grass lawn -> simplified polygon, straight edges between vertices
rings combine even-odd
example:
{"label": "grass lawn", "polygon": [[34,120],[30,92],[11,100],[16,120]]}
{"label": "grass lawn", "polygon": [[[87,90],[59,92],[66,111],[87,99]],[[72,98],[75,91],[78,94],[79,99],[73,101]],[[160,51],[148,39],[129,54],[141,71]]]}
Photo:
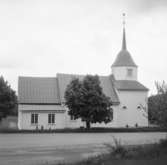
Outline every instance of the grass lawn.
{"label": "grass lawn", "polygon": [[109,151],[107,154],[105,154],[87,159],[79,162],[70,164],[66,163],[60,163],[57,165],[166,165],[167,163],[167,139],[163,140],[160,141],[160,143],[154,144],[145,145],[141,146],[127,146],[129,147],[122,146],[120,142],[115,139],[115,145],[112,146],[107,144],[106,145]]}

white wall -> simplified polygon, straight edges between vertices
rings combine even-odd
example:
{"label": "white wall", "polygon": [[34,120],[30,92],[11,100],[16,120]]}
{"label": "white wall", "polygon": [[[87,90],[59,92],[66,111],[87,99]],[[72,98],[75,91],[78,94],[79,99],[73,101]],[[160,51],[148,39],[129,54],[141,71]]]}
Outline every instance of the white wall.
{"label": "white wall", "polygon": [[[137,75],[138,77],[137,72],[137,68],[135,67],[112,67],[112,73],[114,76],[116,80],[137,80]],[[133,76],[131,77],[127,76],[127,69],[133,69]]]}
{"label": "white wall", "polygon": [[[81,121],[81,119],[73,120],[72,121],[70,117],[68,114],[68,109],[67,107],[65,113],[55,113],[55,124],[48,124],[48,114],[51,111],[47,112],[48,111],[42,112],[37,110],[33,111],[29,110],[30,111],[19,110],[18,117],[18,127],[19,129],[30,130],[36,129],[37,125],[40,130],[42,125],[44,129],[54,129],[71,128],[75,128],[86,127],[86,123]],[[116,115],[116,111],[118,111],[118,106],[113,106],[113,119],[110,123],[104,124],[106,123],[101,123],[91,124],[91,127],[116,127],[117,125]],[[34,113],[38,113],[38,124],[31,124],[31,114]],[[27,106],[26,105],[22,105],[22,106],[23,110],[25,108],[23,106]],[[53,112],[54,114],[54,111]]]}
{"label": "white wall", "polygon": [[32,110],[32,112],[20,111],[19,114],[19,119],[18,126],[19,124],[19,129],[23,129],[28,130],[36,129],[37,126],[38,126],[39,129],[41,129],[42,125],[44,129],[60,129],[65,127],[65,117],[67,117],[63,114],[65,113],[55,113],[55,124],[48,124],[48,113],[46,112],[41,112],[35,111],[35,113],[39,113],[38,114],[38,123],[37,125],[35,124],[31,124],[31,113],[34,113]]}
{"label": "white wall", "polygon": [[[147,108],[147,92],[145,91],[118,91],[119,98],[121,103],[120,104],[119,108],[116,112],[117,124],[118,127],[124,127],[127,125],[131,127],[134,127],[136,123],[137,123],[139,127],[142,126],[148,126],[148,117],[147,119],[148,113],[141,109],[136,108],[140,105],[140,104],[145,107]],[[128,109],[124,109],[121,107],[126,106],[127,108]]]}
{"label": "white wall", "polygon": [[18,108],[18,129],[22,129],[22,113],[20,109],[19,111],[19,105]]}
{"label": "white wall", "polygon": [[[19,105],[18,118],[18,127],[19,129],[30,130],[36,129],[37,126],[40,130],[42,125],[44,129],[55,129],[72,128],[77,128],[85,126],[85,122],[82,122],[81,119],[73,120],[72,121],[70,117],[68,114],[68,108],[66,107],[62,107],[65,108],[65,112],[63,113],[59,113],[53,110],[52,111],[42,110],[31,110],[31,105],[29,110],[24,110],[27,109],[27,105],[21,105],[20,107]],[[38,113],[38,124],[31,124],[31,114],[34,113]],[[51,113],[55,113],[55,124],[48,124],[48,114]]]}
{"label": "white wall", "polygon": [[[137,108],[141,103],[143,107],[147,107],[147,92],[145,91],[117,91],[121,103],[117,106],[113,106],[113,121],[107,124],[103,123],[99,124],[100,123],[92,124],[91,123],[91,127],[124,127],[127,125],[131,127],[134,127],[136,123],[137,123],[139,127],[142,126],[148,126],[148,120],[146,116],[149,115],[143,110],[141,110]],[[18,125],[19,129],[27,129],[31,130],[32,129],[36,129],[36,125],[31,124],[31,113],[35,112],[39,114],[38,119],[38,128],[44,127],[44,129],[49,129],[74,128],[85,127],[85,122],[82,122],[81,119],[73,120],[71,120],[69,115],[68,114],[68,109],[66,106],[65,110],[66,109],[64,113],[56,113],[55,111],[55,124],[48,124],[48,113],[52,113],[50,111],[48,112],[46,111],[42,112],[37,110],[33,111],[24,111],[19,110],[18,116]],[[122,109],[123,105],[127,107],[127,109]]]}

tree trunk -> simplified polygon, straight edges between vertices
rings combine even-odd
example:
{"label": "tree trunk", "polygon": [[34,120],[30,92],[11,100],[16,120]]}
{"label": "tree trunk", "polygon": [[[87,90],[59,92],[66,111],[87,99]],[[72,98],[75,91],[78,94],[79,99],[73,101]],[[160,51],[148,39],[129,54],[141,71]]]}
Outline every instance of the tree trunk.
{"label": "tree trunk", "polygon": [[88,121],[86,121],[86,128],[89,129],[90,129],[90,122]]}

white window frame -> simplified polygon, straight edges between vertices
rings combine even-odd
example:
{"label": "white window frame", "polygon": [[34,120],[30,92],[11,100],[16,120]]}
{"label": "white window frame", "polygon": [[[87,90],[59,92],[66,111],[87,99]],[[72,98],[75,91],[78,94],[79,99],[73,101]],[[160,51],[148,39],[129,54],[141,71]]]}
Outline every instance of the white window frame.
{"label": "white window frame", "polygon": [[55,124],[55,113],[49,113],[48,116],[48,124]]}
{"label": "white window frame", "polygon": [[38,124],[39,114],[37,113],[31,113],[31,124],[36,125]]}

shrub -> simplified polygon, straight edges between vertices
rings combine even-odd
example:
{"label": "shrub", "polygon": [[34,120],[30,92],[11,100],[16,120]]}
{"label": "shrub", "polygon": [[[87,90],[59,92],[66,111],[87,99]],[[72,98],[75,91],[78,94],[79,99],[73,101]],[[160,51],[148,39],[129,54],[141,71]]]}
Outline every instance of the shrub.
{"label": "shrub", "polygon": [[109,144],[105,144],[109,151],[109,154],[113,157],[118,158],[122,158],[126,157],[127,153],[127,149],[122,145],[120,140],[118,140],[114,137],[113,136],[114,145]]}

